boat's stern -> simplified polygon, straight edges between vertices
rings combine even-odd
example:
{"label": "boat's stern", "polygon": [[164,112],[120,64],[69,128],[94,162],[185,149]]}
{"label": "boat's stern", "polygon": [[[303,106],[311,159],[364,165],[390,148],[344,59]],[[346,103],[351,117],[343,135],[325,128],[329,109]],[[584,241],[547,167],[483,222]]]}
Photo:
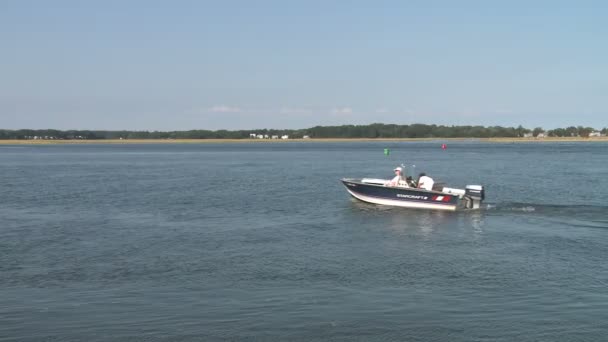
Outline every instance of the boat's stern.
{"label": "boat's stern", "polygon": [[463,197],[464,201],[464,205],[466,209],[479,209],[481,206],[481,204],[485,198],[485,190],[483,186],[479,185],[467,185],[465,188],[465,193]]}

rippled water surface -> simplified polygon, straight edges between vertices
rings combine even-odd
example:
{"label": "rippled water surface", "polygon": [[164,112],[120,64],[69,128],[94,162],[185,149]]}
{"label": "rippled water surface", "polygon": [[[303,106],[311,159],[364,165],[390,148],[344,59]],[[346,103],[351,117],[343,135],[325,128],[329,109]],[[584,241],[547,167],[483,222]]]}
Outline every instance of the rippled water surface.
{"label": "rippled water surface", "polygon": [[[441,142],[415,143],[293,143],[137,145],[0,146],[0,341],[138,341],[190,341],[211,340],[296,341],[603,341],[608,334],[608,143],[489,144],[473,142],[450,143],[446,151],[440,149]],[[338,179],[345,177],[391,177],[391,169],[404,161],[455,187],[482,183],[488,190],[484,211],[452,213],[391,208],[362,203],[350,198]],[[383,154],[384,147],[392,149],[389,157]]]}

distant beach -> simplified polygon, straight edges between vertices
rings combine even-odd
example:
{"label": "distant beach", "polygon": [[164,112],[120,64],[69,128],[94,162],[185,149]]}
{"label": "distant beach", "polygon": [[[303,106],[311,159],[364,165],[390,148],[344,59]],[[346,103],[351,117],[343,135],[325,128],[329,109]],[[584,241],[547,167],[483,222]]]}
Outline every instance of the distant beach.
{"label": "distant beach", "polygon": [[316,142],[367,142],[371,141],[386,142],[400,142],[449,141],[461,142],[466,141],[492,142],[499,143],[510,143],[533,142],[541,143],[545,142],[608,142],[608,137],[592,137],[588,138],[576,137],[548,137],[546,138],[326,138],[292,139],[285,140],[279,139],[94,139],[88,140],[84,139],[64,140],[0,140],[0,145],[44,145],[67,144],[191,144],[236,143],[265,143]]}

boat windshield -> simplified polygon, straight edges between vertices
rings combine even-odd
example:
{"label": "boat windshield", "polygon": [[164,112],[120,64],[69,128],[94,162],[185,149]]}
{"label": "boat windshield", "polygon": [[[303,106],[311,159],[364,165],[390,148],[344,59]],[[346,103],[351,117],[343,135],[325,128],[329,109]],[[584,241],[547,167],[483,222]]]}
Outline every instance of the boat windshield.
{"label": "boat windshield", "polygon": [[415,165],[408,165],[404,167],[404,176],[406,177],[410,177],[414,178],[415,176]]}
{"label": "boat windshield", "polygon": [[404,179],[409,179],[411,180],[407,183],[411,186],[415,186],[416,178],[415,169],[415,165],[406,165],[408,166],[403,166],[404,174],[402,175],[406,178]]}

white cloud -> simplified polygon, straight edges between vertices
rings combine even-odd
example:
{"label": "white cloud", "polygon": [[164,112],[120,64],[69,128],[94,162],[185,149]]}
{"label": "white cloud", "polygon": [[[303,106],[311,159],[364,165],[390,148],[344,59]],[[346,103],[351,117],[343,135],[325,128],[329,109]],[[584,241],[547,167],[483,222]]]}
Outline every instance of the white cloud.
{"label": "white cloud", "polygon": [[310,114],[313,112],[309,109],[303,108],[299,108],[283,107],[285,108],[281,108],[279,112],[282,114],[291,115]]}
{"label": "white cloud", "polygon": [[340,108],[336,108],[332,109],[330,113],[333,115],[349,115],[353,113],[353,112],[352,108],[348,107],[344,107]]}
{"label": "white cloud", "polygon": [[483,113],[478,110],[470,108],[465,108],[459,111],[456,111],[455,115],[458,116],[465,118],[475,118],[479,117],[483,115]]}
{"label": "white cloud", "polygon": [[209,111],[217,113],[237,113],[242,111],[241,108],[237,107],[232,107],[224,105],[217,105],[210,108],[209,107]]}
{"label": "white cloud", "polygon": [[501,109],[495,109],[493,112],[493,113],[498,114],[513,114],[514,112],[513,110],[509,109],[499,108]]}

